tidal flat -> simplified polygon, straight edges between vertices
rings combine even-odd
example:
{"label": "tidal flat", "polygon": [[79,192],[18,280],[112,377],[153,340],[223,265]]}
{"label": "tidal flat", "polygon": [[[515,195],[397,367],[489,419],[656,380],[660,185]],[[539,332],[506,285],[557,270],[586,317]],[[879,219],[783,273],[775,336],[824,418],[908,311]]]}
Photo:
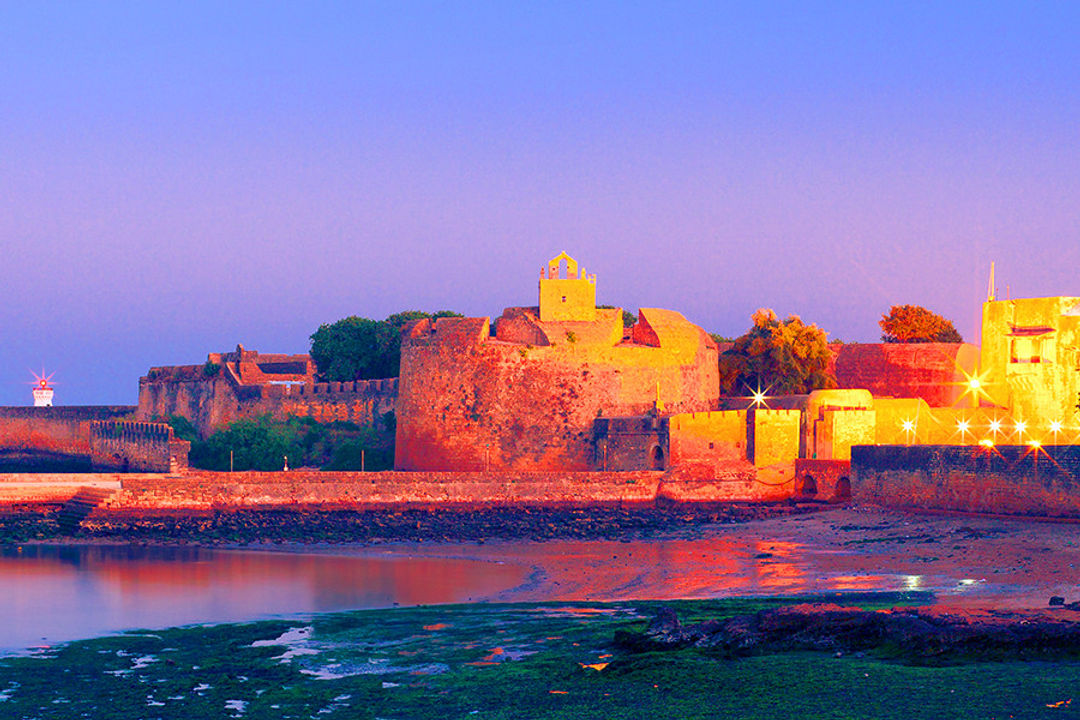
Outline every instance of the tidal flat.
{"label": "tidal flat", "polygon": [[[439,718],[817,718],[997,718],[1074,717],[1080,713],[1080,698],[1072,702],[1080,683],[1080,657],[1038,661],[970,661],[938,666],[912,665],[886,653],[844,654],[799,651],[731,658],[702,649],[633,652],[615,642],[616,632],[640,632],[662,604],[672,608],[687,622],[729,617],[805,600],[760,598],[668,602],[479,604],[352,611],[256,622],[132,632],[62,645],[31,656],[0,658],[0,716],[15,718]],[[850,604],[871,608],[927,603],[924,594],[863,593],[846,597]]]}

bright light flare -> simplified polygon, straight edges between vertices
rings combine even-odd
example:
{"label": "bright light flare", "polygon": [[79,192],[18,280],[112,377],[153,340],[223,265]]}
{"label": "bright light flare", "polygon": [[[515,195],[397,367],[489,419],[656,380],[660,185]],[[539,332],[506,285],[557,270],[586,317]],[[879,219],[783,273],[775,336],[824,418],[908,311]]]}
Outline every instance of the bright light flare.
{"label": "bright light flare", "polygon": [[767,397],[765,393],[759,390],[752,395],[752,399],[755,405],[760,407],[760,406],[764,405]]}
{"label": "bright light flare", "polygon": [[984,397],[989,398],[987,394],[987,383],[985,377],[986,373],[979,374],[979,373],[969,375],[964,369],[958,368],[965,378],[965,380],[956,384],[962,388],[962,392],[961,399],[965,396],[970,396],[972,402],[975,407],[979,406],[980,402]]}
{"label": "bright light flare", "polygon": [[907,443],[911,444],[916,431],[916,421],[911,419],[906,419],[901,422],[901,426],[905,434]]}
{"label": "bright light flare", "polygon": [[48,388],[51,381],[56,372],[46,375],[44,369],[43,369],[40,375],[32,370],[30,371],[35,379],[35,381],[28,384],[35,385],[41,388]]}
{"label": "bright light flare", "polygon": [[979,441],[979,445],[984,447],[988,449],[993,448],[995,445],[994,441],[988,438],[985,438]]}
{"label": "bright light flare", "polygon": [[996,435],[1001,429],[1001,421],[994,418],[989,424],[989,429],[992,433]]}
{"label": "bright light flare", "polygon": [[1042,444],[1039,440],[1031,439],[1033,440],[1028,441],[1027,445],[1032,448],[1037,450],[1037,449],[1041,448]]}
{"label": "bright light flare", "polygon": [[1058,433],[1062,431],[1063,427],[1063,422],[1056,420],[1050,422],[1049,427],[1050,431],[1056,435]]}
{"label": "bright light flare", "polygon": [[1019,437],[1023,435],[1027,428],[1027,423],[1021,420],[1017,420],[1015,424],[1015,429]]}

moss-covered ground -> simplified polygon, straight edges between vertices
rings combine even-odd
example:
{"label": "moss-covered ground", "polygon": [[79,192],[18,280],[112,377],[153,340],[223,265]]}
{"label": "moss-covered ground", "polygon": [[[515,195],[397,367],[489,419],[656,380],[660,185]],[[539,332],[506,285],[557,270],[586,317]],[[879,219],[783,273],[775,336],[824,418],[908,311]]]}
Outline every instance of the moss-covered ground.
{"label": "moss-covered ground", "polygon": [[[639,629],[657,605],[638,602],[625,604],[467,605],[348,612],[301,619],[150,631],[72,643],[35,656],[0,659],[0,717],[7,718],[437,718],[899,718],[1063,718],[1080,716],[1080,662],[988,662],[924,668],[883,659],[810,653],[791,653],[727,660],[699,650],[630,654],[613,646],[614,631]],[[722,600],[671,602],[685,621],[751,612],[782,600]]]}

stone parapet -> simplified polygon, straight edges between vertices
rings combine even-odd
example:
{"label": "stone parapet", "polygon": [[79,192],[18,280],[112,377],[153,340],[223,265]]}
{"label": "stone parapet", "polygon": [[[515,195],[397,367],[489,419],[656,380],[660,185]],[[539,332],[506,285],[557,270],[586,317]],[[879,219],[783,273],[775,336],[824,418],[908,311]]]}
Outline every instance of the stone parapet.
{"label": "stone parapet", "polygon": [[852,449],[852,492],[857,501],[903,508],[1080,518],[1080,445],[1034,447],[1025,445],[999,446],[892,445],[888,446],[857,446]]}
{"label": "stone parapet", "polygon": [[177,473],[187,471],[190,442],[176,439],[172,429],[168,424],[131,421],[93,421],[90,428],[91,461],[95,469],[126,472],[131,471]]}
{"label": "stone parapet", "polygon": [[91,421],[115,419],[131,415],[137,409],[133,406],[54,406],[50,407],[0,407],[0,448],[36,451],[73,456],[88,456],[90,452],[89,432]]}
{"label": "stone parapet", "polygon": [[218,510],[284,507],[341,508],[494,506],[584,506],[600,504],[650,503],[655,500],[662,473],[466,473],[444,472],[292,472],[192,473],[180,478],[142,476],[125,480],[123,490],[108,501],[105,509],[119,511]]}

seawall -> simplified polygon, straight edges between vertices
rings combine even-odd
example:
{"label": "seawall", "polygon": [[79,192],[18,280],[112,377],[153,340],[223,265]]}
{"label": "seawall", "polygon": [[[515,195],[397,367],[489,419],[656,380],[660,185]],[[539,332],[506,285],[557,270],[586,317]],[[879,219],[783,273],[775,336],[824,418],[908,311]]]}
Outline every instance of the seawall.
{"label": "seawall", "polygon": [[155,476],[123,476],[123,488],[105,503],[105,510],[119,512],[263,509],[275,507],[346,508],[494,506],[584,506],[598,504],[647,503],[654,502],[663,473],[513,473],[399,472],[289,472],[194,473],[181,477]]}
{"label": "seawall", "polygon": [[52,407],[0,407],[0,448],[53,454],[90,456],[90,424],[94,421],[115,419],[131,415],[137,408],[133,406],[56,406]]}
{"label": "seawall", "polygon": [[1080,446],[947,446],[941,445],[885,446],[852,447],[852,494],[856,501],[901,508],[1080,518]]}
{"label": "seawall", "polygon": [[510,507],[574,507],[653,504],[659,502],[691,503],[781,501],[791,494],[780,485],[755,482],[754,473],[741,471],[703,479],[658,471],[620,472],[327,472],[302,470],[283,472],[191,472],[181,475],[145,473],[62,475],[0,474],[0,505],[51,504],[67,502],[82,485],[108,486],[116,490],[96,512],[145,515],[232,510],[288,508],[335,509]]}

